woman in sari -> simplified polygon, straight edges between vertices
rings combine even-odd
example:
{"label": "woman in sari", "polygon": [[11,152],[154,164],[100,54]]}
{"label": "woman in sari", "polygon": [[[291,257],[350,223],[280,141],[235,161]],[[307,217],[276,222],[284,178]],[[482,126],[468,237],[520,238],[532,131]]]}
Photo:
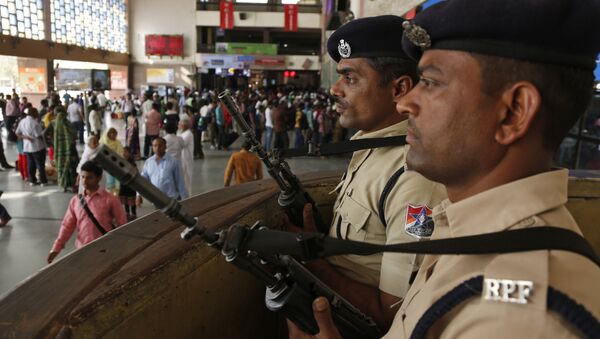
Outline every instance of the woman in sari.
{"label": "woman in sari", "polygon": [[130,116],[127,121],[126,138],[126,144],[130,149],[131,156],[136,160],[140,160],[140,152],[139,129],[138,119],[134,116]]}
{"label": "woman in sari", "polygon": [[76,183],[77,175],[76,169],[79,161],[78,153],[76,147],[75,142],[77,134],[74,128],[66,118],[66,113],[62,110],[57,110],[56,115],[56,119],[52,122],[53,126],[54,148],[54,160],[57,172],[58,180],[58,185],[63,188],[64,192],[74,187]]}

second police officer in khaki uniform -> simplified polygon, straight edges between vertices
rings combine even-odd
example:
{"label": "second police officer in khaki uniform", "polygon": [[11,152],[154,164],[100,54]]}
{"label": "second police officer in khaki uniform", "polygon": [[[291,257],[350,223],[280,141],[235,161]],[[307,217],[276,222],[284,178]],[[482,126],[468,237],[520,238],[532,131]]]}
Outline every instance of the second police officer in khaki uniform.
{"label": "second police officer in khaki uniform", "polygon": [[[446,198],[445,188],[412,171],[404,171],[406,146],[394,146],[363,150],[354,152],[346,173],[335,191],[338,195],[334,208],[334,216],[329,236],[358,241],[381,244],[407,242],[429,238],[432,229],[427,223],[433,207]],[[401,49],[400,39],[391,43],[388,38],[402,29],[403,18],[389,15],[355,20],[344,25],[334,32],[328,41],[328,53],[338,63],[337,68],[340,77],[330,90],[334,97],[343,127],[361,130],[352,139],[380,138],[406,135],[407,117],[399,115],[395,108],[395,102],[412,88],[416,80],[416,65]],[[308,267],[322,280],[367,315],[372,317],[381,329],[388,329],[398,307],[418,269],[422,257],[411,254],[386,253],[369,256],[358,256],[350,255],[334,257],[309,263]]]}
{"label": "second police officer in khaki uniform", "polygon": [[[449,238],[516,229],[552,226],[582,233],[566,208],[568,171],[551,169],[554,151],[583,112],[590,101],[596,57],[600,51],[600,32],[595,28],[600,19],[600,1],[549,0],[545,1],[451,0],[430,7],[405,26],[404,47],[408,54],[419,60],[420,83],[398,103],[398,111],[410,115],[407,139],[411,147],[407,156],[407,165],[429,178],[445,184],[450,198],[434,209],[435,230],[432,239]],[[518,253],[478,255],[428,255],[396,316],[386,338],[553,338],[600,337],[600,268],[590,260],[578,254],[556,250],[538,250]],[[331,320],[326,299],[318,298],[313,305],[320,332],[318,338],[338,338],[339,334]],[[306,337],[291,329],[295,338]]]}

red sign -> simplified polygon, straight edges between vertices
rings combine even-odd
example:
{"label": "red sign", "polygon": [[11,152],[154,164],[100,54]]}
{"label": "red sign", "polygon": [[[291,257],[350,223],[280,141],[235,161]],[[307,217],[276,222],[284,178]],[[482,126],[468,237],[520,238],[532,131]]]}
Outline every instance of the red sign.
{"label": "red sign", "polygon": [[146,55],[171,56],[183,56],[183,35],[145,35],[145,51]]}
{"label": "red sign", "polygon": [[285,25],[285,31],[294,31],[294,32],[298,30],[298,5],[284,5]]}
{"label": "red sign", "polygon": [[223,29],[233,29],[234,25],[234,16],[233,18],[234,11],[234,7],[232,2],[225,1],[221,1],[220,4],[220,28]]}

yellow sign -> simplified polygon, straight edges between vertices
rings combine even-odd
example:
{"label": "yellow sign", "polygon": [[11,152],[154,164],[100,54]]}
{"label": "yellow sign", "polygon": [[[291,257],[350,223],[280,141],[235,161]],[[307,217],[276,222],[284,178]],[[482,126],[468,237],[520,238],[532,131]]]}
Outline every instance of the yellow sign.
{"label": "yellow sign", "polygon": [[174,83],[174,70],[166,68],[148,68],[146,73],[148,78],[146,79],[147,83],[165,83],[170,84]]}

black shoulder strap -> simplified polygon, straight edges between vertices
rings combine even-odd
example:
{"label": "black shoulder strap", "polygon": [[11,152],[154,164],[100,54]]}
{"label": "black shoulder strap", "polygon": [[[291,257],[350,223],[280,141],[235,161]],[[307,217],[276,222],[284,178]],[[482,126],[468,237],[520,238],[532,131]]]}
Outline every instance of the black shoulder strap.
{"label": "black shoulder strap", "polygon": [[600,267],[600,259],[590,244],[581,235],[566,229],[549,226],[545,226],[481,234],[477,235],[443,239],[387,245],[381,245],[335,239],[324,238],[322,256],[349,254],[368,255],[381,252],[392,252],[426,254],[446,255],[471,254],[498,254],[544,250],[562,250],[576,253],[586,257]]}
{"label": "black shoulder strap", "polygon": [[383,190],[380,197],[378,204],[378,209],[380,221],[381,221],[385,228],[387,228],[387,223],[385,219],[385,205],[387,197],[397,182],[399,178],[404,172],[404,166],[398,170],[390,177]]}
{"label": "black shoulder strap", "polygon": [[543,250],[562,250],[579,254],[591,260],[600,268],[600,259],[590,244],[581,236],[574,232],[563,228],[547,226],[488,233],[470,236],[386,245],[375,244],[328,237],[318,233],[302,233],[297,235],[282,231],[270,230],[255,231],[245,244],[244,249],[266,254],[286,254],[300,257],[305,260],[348,254],[363,255],[370,255],[383,252],[446,255],[497,254]]}
{"label": "black shoulder strap", "polygon": [[360,150],[385,147],[394,146],[401,146],[406,145],[406,136],[393,136],[395,137],[374,138],[370,138],[351,140],[335,143],[316,145],[304,145],[303,148],[293,149],[274,149],[280,158],[288,158],[306,156],[323,156],[348,153],[354,152]]}
{"label": "black shoulder strap", "polygon": [[78,196],[81,204],[88,216],[101,234],[104,235],[108,232],[100,225],[100,224],[93,214],[86,202],[81,192]]}

